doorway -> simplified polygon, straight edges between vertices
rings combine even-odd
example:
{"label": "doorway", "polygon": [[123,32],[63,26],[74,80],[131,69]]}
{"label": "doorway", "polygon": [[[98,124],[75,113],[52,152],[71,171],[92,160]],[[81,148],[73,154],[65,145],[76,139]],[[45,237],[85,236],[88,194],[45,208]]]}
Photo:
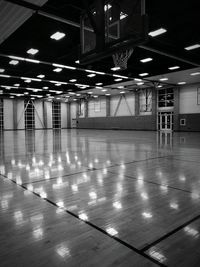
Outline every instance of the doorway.
{"label": "doorway", "polygon": [[163,131],[173,131],[173,120],[174,120],[173,116],[173,112],[158,112],[158,130]]}

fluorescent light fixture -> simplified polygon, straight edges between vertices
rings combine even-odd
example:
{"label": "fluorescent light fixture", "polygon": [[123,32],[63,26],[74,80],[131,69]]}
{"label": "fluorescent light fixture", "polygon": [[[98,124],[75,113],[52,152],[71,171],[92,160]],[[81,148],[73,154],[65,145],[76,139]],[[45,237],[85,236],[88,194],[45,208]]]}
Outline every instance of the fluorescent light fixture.
{"label": "fluorescent light fixture", "polygon": [[200,72],[196,72],[194,73],[189,74],[192,76],[200,75]]}
{"label": "fluorescent light fixture", "polygon": [[98,96],[96,95],[92,96],[95,98],[98,98]]}
{"label": "fluorescent light fixture", "polygon": [[36,77],[40,78],[45,78],[45,75],[41,74]]}
{"label": "fluorescent light fixture", "polygon": [[113,74],[113,77],[116,77],[125,79],[129,79],[129,77],[115,74]]}
{"label": "fluorescent light fixture", "polygon": [[186,84],[186,82],[178,82],[178,85],[182,85]]}
{"label": "fluorescent light fixture", "polygon": [[125,94],[125,91],[121,91],[120,94]]}
{"label": "fluorescent light fixture", "polygon": [[196,44],[189,46],[184,48],[184,49],[189,51],[190,50],[191,50],[195,49],[200,48],[200,44]]}
{"label": "fluorescent light fixture", "polygon": [[8,63],[11,65],[16,65],[20,62],[17,60],[12,60]]}
{"label": "fluorescent light fixture", "polygon": [[24,80],[25,83],[31,83],[31,79],[26,79],[28,80]]}
{"label": "fluorescent light fixture", "polygon": [[105,75],[107,73],[103,72],[95,71],[93,72],[100,75]]}
{"label": "fluorescent light fixture", "polygon": [[109,96],[111,95],[108,93],[104,95]]}
{"label": "fluorescent light fixture", "polygon": [[93,73],[86,76],[88,77],[92,78],[90,77],[95,77],[97,75]]}
{"label": "fluorescent light fixture", "polygon": [[105,92],[107,91],[107,89],[103,89],[100,91]]}
{"label": "fluorescent light fixture", "polygon": [[37,54],[39,51],[40,50],[32,48],[28,50],[27,49],[27,53],[33,55]]}
{"label": "fluorescent light fixture", "polygon": [[119,89],[123,89],[125,87],[123,86],[118,86]]}
{"label": "fluorescent light fixture", "polygon": [[134,81],[140,81],[138,82],[142,81],[142,79],[136,78],[134,78]]}
{"label": "fluorescent light fixture", "polygon": [[144,84],[144,82],[140,82],[136,84],[139,85],[139,86]]}
{"label": "fluorescent light fixture", "polygon": [[43,80],[35,78],[29,78],[33,81],[36,81],[41,82]]}
{"label": "fluorescent light fixture", "polygon": [[149,73],[142,73],[138,75],[141,76],[141,77],[149,75]]}
{"label": "fluorescent light fixture", "polygon": [[19,87],[21,85],[19,84],[14,84],[15,87]]}
{"label": "fluorescent light fixture", "polygon": [[103,83],[96,83],[95,85],[99,86],[103,85]]}
{"label": "fluorescent light fixture", "polygon": [[154,31],[149,32],[149,35],[153,37],[160,35],[166,32],[167,30],[163,28],[159,28],[161,29],[158,29]]}
{"label": "fluorescent light fixture", "polygon": [[47,86],[43,87],[43,89],[49,89],[49,87],[45,87]]}
{"label": "fluorescent light fixture", "polygon": [[121,12],[120,15],[120,20],[121,20],[127,17],[128,15],[125,13]]}
{"label": "fluorescent light fixture", "polygon": [[167,78],[161,78],[158,80],[163,81],[167,81],[169,79]]}
{"label": "fluorescent light fixture", "polygon": [[59,31],[50,36],[50,38],[56,40],[56,41],[61,39],[65,37],[65,33],[59,32]]}
{"label": "fluorescent light fixture", "polygon": [[24,58],[15,56],[7,56],[10,58],[16,60],[26,60]]}
{"label": "fluorescent light fixture", "polygon": [[113,80],[117,82],[122,81],[122,78],[116,78],[118,79],[115,79]]}
{"label": "fluorescent light fixture", "polygon": [[181,68],[178,66],[172,66],[174,67],[170,67],[167,69],[171,70],[175,70]]}
{"label": "fluorescent light fixture", "polygon": [[88,91],[88,94],[92,94],[94,93],[90,91],[89,93]]}
{"label": "fluorescent light fixture", "polygon": [[113,71],[121,70],[120,69],[120,67],[114,67],[110,69]]}
{"label": "fluorescent light fixture", "polygon": [[14,96],[10,96],[10,98],[14,98]]}
{"label": "fluorescent light fixture", "polygon": [[26,59],[23,59],[27,62],[39,64],[41,62],[39,60],[31,59],[24,58]]}
{"label": "fluorescent light fixture", "polygon": [[75,62],[76,64],[80,64],[80,60],[76,60]]}
{"label": "fluorescent light fixture", "polygon": [[149,62],[153,60],[152,58],[144,58],[146,59],[141,59],[140,62],[145,63]]}
{"label": "fluorescent light fixture", "polygon": [[62,68],[57,68],[52,71],[56,72],[61,72],[62,70]]}
{"label": "fluorescent light fixture", "polygon": [[0,73],[6,72],[5,71],[5,69],[0,69]]}
{"label": "fluorescent light fixture", "polygon": [[61,83],[56,83],[55,86],[61,86]]}
{"label": "fluorescent light fixture", "polygon": [[8,75],[0,74],[0,77],[6,78],[10,78],[12,76]]}
{"label": "fluorescent light fixture", "polygon": [[161,85],[156,86],[159,88],[160,88],[164,87]]}
{"label": "fluorescent light fixture", "polygon": [[72,82],[76,82],[78,80],[74,79],[72,79],[68,81]]}
{"label": "fluorescent light fixture", "polygon": [[106,4],[104,7],[104,11],[106,12],[108,10],[112,7],[110,4]]}

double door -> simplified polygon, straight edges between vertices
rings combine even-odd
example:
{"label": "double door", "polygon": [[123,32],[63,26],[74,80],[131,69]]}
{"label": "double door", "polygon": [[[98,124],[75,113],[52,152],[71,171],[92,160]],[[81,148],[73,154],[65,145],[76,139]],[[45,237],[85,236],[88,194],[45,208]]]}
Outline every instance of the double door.
{"label": "double door", "polygon": [[158,130],[163,131],[173,131],[173,112],[159,112],[158,115]]}

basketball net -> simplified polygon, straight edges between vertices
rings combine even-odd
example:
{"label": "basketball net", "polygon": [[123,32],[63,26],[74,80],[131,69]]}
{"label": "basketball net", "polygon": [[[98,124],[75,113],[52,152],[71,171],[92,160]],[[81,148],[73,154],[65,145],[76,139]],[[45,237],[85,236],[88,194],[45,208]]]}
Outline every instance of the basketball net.
{"label": "basketball net", "polygon": [[127,64],[128,60],[131,56],[134,50],[133,48],[129,48],[124,51],[119,51],[116,53],[112,55],[113,60],[115,67],[118,67],[123,70],[127,69]]}

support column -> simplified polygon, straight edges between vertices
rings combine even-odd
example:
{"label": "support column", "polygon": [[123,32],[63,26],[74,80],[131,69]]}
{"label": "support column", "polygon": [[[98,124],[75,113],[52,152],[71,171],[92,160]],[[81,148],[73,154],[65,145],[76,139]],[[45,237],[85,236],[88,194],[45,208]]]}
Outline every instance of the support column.
{"label": "support column", "polygon": [[85,118],[88,118],[88,100],[85,100]]}
{"label": "support column", "polygon": [[72,104],[68,103],[67,104],[67,128],[71,128],[71,118],[70,105]]}
{"label": "support column", "polygon": [[106,117],[110,117],[110,96],[106,96]]}
{"label": "support column", "polygon": [[140,112],[140,111],[139,108],[140,110],[139,103],[139,91],[136,91],[135,94],[135,116],[139,116]]}
{"label": "support column", "polygon": [[16,130],[17,130],[17,100],[13,99],[13,129]]}
{"label": "support column", "polygon": [[179,121],[179,92],[180,88],[179,87],[175,87],[174,90],[174,131],[179,131],[180,124]]}
{"label": "support column", "polygon": [[45,101],[41,102],[43,103],[42,107],[43,105],[43,120],[44,128],[47,129],[47,109]]}
{"label": "support column", "polygon": [[157,92],[156,87],[152,87],[152,114],[153,122],[155,125],[155,130],[159,130],[157,128],[157,118],[158,120],[157,115]]}

